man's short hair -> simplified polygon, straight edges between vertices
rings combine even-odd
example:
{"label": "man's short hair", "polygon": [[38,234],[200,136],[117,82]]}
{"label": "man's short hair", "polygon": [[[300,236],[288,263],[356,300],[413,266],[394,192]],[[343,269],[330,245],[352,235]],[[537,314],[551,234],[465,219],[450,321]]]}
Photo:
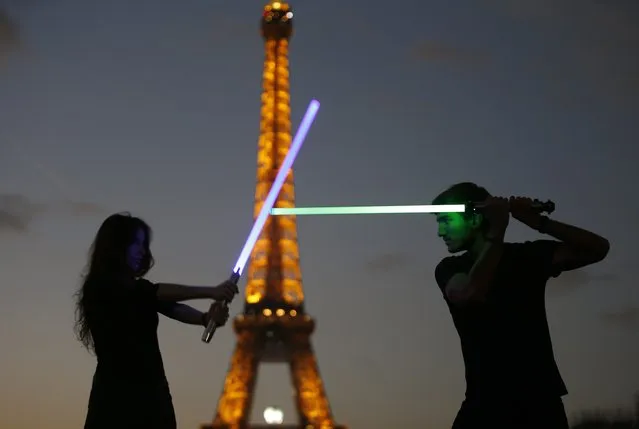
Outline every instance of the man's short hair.
{"label": "man's short hair", "polygon": [[436,205],[445,204],[465,204],[469,202],[482,202],[492,195],[483,187],[471,182],[462,182],[451,186],[436,197],[435,198],[432,203]]}

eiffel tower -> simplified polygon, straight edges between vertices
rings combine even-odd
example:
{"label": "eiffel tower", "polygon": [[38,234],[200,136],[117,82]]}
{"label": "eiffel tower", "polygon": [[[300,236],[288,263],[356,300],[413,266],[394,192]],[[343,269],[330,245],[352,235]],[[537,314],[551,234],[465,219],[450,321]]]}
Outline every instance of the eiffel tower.
{"label": "eiffel tower", "polygon": [[[294,397],[299,420],[298,425],[279,428],[331,429],[346,428],[335,424],[310,339],[315,326],[314,320],[305,312],[295,216],[269,217],[252,252],[247,274],[246,298],[244,312],[234,319],[234,329],[237,335],[237,342],[212,424],[202,425],[201,429],[246,429],[251,427],[249,420],[258,370],[260,363],[289,363],[295,393]],[[260,129],[257,160],[257,181],[253,216],[257,216],[291,144],[289,69],[288,55],[293,13],[291,7],[285,2],[272,1],[265,6],[261,20],[261,31],[265,41],[265,54]],[[294,207],[295,200],[293,175],[290,171],[274,207]]]}

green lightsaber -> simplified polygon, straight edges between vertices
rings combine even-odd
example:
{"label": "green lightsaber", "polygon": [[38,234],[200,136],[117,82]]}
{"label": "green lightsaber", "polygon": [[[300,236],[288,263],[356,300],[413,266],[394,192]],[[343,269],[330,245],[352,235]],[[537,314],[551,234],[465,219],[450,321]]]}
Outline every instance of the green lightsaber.
{"label": "green lightsaber", "polygon": [[467,207],[463,204],[453,204],[449,205],[408,205],[386,206],[339,206],[317,207],[271,208],[271,215],[278,216],[295,215],[299,216],[304,215],[344,215],[367,214],[410,214],[452,212],[465,212]]}
{"label": "green lightsaber", "polygon": [[[483,203],[476,203],[470,202],[466,204],[417,205],[374,206],[335,206],[313,207],[296,207],[286,208],[280,207],[271,209],[270,214],[274,216],[283,216],[324,215],[348,215],[371,214],[424,214],[447,213],[468,213],[479,210],[483,207]],[[540,212],[551,213],[555,210],[555,206],[554,202],[550,201],[543,202],[539,200],[534,200],[532,206],[535,211]]]}

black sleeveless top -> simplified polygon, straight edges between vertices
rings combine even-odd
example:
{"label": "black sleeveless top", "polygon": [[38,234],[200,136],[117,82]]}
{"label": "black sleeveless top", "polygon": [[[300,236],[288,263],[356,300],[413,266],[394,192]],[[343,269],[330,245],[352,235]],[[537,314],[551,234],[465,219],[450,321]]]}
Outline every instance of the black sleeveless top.
{"label": "black sleeveless top", "polygon": [[166,378],[157,335],[158,312],[174,304],[157,300],[157,285],[143,279],[126,284],[106,281],[87,288],[88,306],[86,316],[90,326],[97,358],[97,365],[94,377],[85,428],[102,428],[110,424],[121,428],[154,422],[152,427],[175,428],[175,419],[170,392]]}

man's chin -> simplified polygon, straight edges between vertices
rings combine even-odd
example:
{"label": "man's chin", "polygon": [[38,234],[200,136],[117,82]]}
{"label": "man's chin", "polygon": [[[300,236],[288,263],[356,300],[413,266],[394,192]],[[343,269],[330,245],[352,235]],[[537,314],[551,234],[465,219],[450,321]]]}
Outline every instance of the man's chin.
{"label": "man's chin", "polygon": [[452,244],[447,244],[447,249],[450,254],[458,253],[464,250],[461,246],[454,244],[450,243]]}

